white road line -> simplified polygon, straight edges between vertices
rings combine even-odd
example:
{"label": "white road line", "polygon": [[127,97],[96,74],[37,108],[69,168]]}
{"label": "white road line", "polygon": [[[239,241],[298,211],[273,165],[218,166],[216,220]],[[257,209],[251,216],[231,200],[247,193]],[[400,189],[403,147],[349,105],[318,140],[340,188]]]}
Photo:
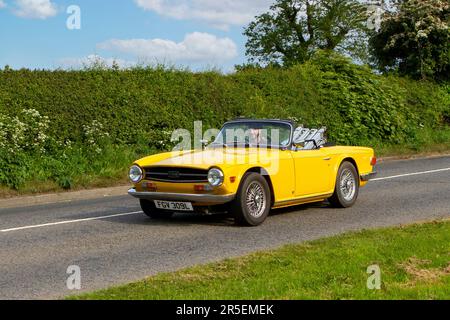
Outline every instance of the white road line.
{"label": "white road line", "polygon": [[[62,221],[58,222],[26,226],[0,230],[0,233],[4,233],[24,230],[38,228],[53,226],[60,225],[77,223],[104,219],[117,217],[133,215],[138,214],[143,212],[141,211],[132,212],[103,216],[82,219]],[[450,171],[450,168],[445,168],[441,169],[427,171],[419,172],[404,174],[373,179],[370,181],[378,181],[394,179],[411,176],[429,174],[447,171]]]}
{"label": "white road line", "polygon": [[383,177],[372,179],[369,181],[378,181],[394,179],[404,177],[420,175],[435,173],[447,171],[450,171],[450,168],[442,168],[444,169],[440,169],[427,171],[412,173],[397,175],[393,176]]}
{"label": "white road line", "polygon": [[67,224],[77,223],[82,222],[98,220],[116,217],[127,216],[142,213],[142,211],[136,211],[138,212],[133,212],[117,214],[104,216],[95,217],[82,219],[72,220],[63,221],[52,223],[41,224],[37,225],[33,225],[21,227],[6,229],[0,230],[3,233],[17,231],[30,229],[37,228],[52,226]]}

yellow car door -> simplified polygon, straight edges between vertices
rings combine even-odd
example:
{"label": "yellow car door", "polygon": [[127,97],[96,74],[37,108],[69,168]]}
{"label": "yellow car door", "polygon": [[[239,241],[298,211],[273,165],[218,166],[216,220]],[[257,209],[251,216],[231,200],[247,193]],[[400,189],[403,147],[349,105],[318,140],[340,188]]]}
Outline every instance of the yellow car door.
{"label": "yellow car door", "polygon": [[333,161],[333,156],[329,154],[325,148],[320,148],[322,149],[292,151],[294,161],[295,177],[295,193],[296,197],[300,197],[327,193],[331,192],[333,187],[332,167]]}

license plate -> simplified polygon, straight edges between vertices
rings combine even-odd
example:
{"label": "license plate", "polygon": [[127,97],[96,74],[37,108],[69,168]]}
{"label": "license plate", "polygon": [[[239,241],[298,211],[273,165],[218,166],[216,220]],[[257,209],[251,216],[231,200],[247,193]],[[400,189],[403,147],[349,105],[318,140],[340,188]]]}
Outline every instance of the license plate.
{"label": "license plate", "polygon": [[194,211],[192,204],[188,202],[177,202],[165,201],[155,200],[154,202],[157,209],[169,210],[178,211]]}

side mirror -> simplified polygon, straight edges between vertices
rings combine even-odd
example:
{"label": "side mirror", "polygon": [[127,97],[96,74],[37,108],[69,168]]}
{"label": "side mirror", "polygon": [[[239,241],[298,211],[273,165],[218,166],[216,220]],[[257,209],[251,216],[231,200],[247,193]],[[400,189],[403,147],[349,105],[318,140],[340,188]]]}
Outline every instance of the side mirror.
{"label": "side mirror", "polygon": [[206,147],[210,142],[209,140],[203,139],[204,140],[200,140],[200,142],[202,145],[202,149],[205,149]]}

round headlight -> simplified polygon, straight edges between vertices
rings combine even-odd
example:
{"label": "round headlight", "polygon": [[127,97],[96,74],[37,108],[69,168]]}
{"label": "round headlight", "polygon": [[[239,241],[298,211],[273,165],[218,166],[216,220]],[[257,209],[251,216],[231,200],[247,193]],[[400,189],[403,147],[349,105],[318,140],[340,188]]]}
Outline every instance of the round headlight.
{"label": "round headlight", "polygon": [[134,165],[130,168],[129,173],[129,177],[132,182],[135,183],[139,182],[143,177],[143,172],[142,170],[139,166],[135,165]]}
{"label": "round headlight", "polygon": [[208,175],[208,181],[212,187],[217,187],[223,184],[224,180],[224,176],[223,172],[219,169],[215,168],[213,168],[209,170]]}

